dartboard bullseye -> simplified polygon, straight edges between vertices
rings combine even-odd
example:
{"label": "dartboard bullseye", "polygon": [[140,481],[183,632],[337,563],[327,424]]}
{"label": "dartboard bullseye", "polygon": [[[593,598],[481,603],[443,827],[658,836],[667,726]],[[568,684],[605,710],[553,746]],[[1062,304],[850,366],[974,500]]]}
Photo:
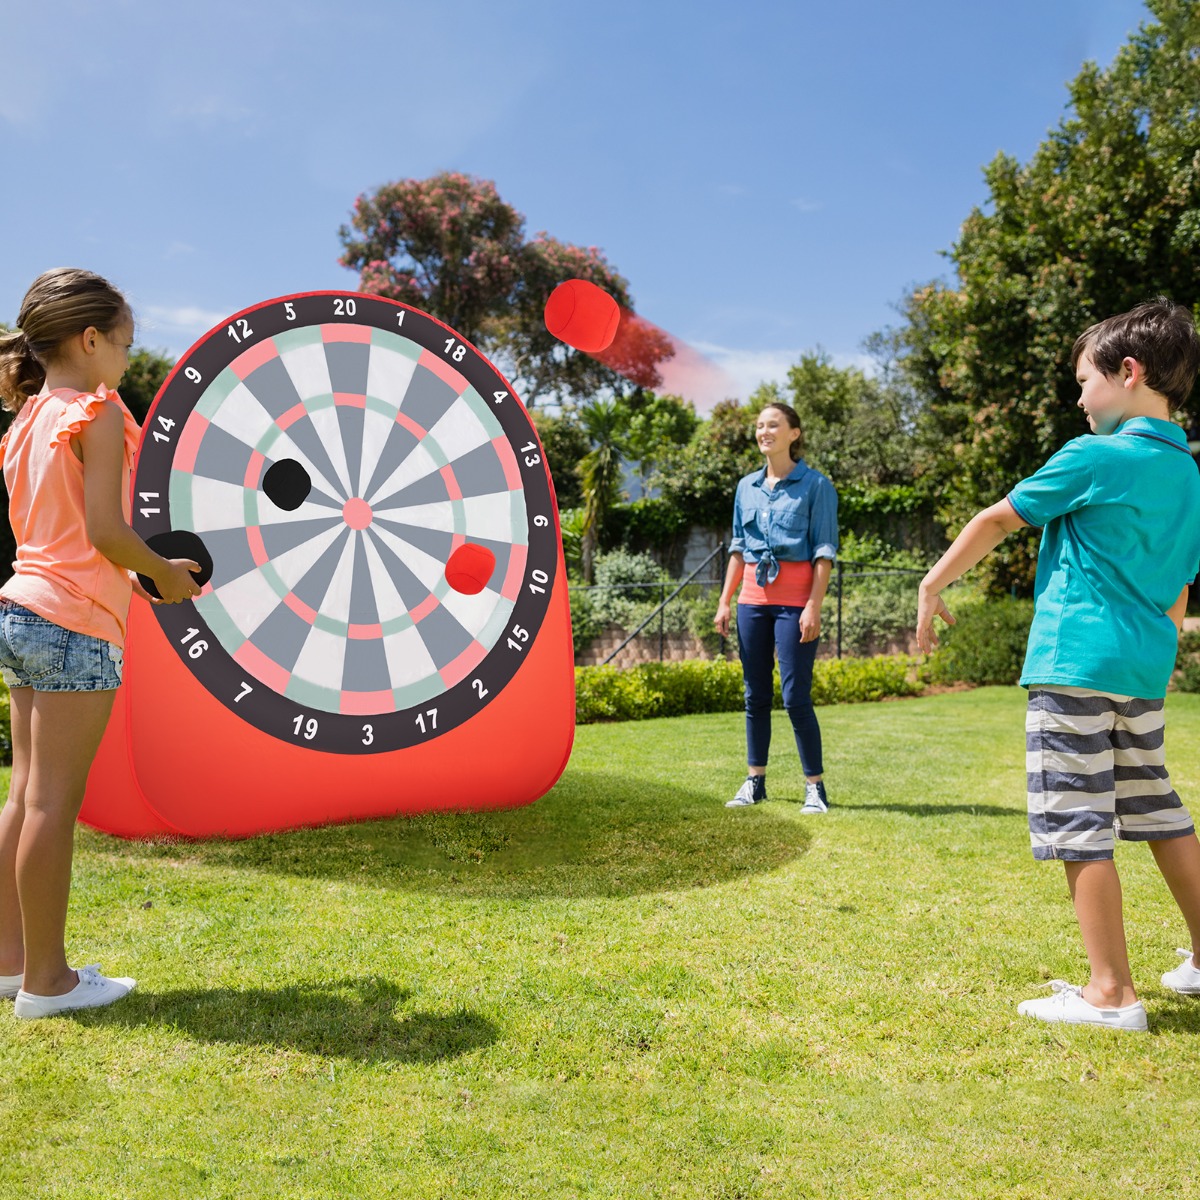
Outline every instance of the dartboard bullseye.
{"label": "dartboard bullseye", "polygon": [[379,754],[433,740],[474,717],[496,700],[521,668],[546,614],[558,567],[558,534],[551,483],[529,417],[494,366],[447,327],[421,312],[374,296],[316,293],[267,301],[208,334],[178,363],[151,412],[136,465],[132,525],[146,540],[198,538],[213,568],[195,602],[154,608],[154,617],[181,662],[204,689],[241,720],[281,741],[345,755]]}

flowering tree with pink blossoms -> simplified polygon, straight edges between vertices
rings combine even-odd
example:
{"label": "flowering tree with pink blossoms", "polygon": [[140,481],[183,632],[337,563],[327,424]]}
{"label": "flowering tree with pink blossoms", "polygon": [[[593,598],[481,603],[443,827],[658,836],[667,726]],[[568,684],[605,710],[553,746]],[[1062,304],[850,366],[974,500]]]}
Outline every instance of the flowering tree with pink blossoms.
{"label": "flowering tree with pink blossoms", "polygon": [[627,282],[609,265],[598,248],[569,245],[541,232],[526,240],[523,216],[500,198],[493,182],[447,171],[425,180],[410,179],[384,185],[356,199],[350,225],[341,227],[342,265],[360,272],[359,290],[413,305],[438,317],[493,358],[515,383],[526,403],[588,397],[606,388],[621,393],[631,386],[622,375],[558,341],[544,326],[543,307],[555,285],[569,278],[585,278],[606,290],[624,307],[631,308]]}

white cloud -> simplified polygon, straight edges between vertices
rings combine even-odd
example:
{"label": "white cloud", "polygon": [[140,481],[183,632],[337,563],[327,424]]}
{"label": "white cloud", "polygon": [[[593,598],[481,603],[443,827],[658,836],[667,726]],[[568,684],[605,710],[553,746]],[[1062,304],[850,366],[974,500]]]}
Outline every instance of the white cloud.
{"label": "white cloud", "polygon": [[210,94],[206,96],[191,97],[172,106],[168,114],[170,119],[183,123],[195,124],[206,129],[219,124],[246,124],[248,120],[256,115],[251,108],[228,97]]}
{"label": "white cloud", "polygon": [[[733,390],[727,393],[745,402],[761,384],[773,382],[783,384],[790,368],[799,362],[803,354],[810,352],[811,348],[743,349],[696,341],[694,348],[716,364],[731,383]],[[875,374],[876,366],[874,360],[864,353],[833,352],[829,354],[830,361],[838,368],[854,367],[869,375]],[[705,412],[713,405],[708,403],[702,410],[698,402],[698,411]]]}
{"label": "white cloud", "polygon": [[199,336],[226,320],[234,308],[222,313],[193,306],[139,305],[135,304],[137,323],[137,339],[140,343],[161,346],[177,356],[188,349]]}
{"label": "white cloud", "polygon": [[820,202],[811,200],[805,197],[798,197],[793,199],[789,202],[791,207],[803,213],[809,213],[819,211],[824,207]]}

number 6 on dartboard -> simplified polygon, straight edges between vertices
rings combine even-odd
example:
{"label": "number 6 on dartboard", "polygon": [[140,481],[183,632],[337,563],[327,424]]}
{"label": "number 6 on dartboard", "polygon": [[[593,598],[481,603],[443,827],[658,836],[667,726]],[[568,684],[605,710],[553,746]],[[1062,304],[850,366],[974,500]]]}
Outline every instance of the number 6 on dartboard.
{"label": "number 6 on dartboard", "polygon": [[553,489],[533,422],[501,373],[454,330],[416,309],[371,295],[320,292],[277,298],[231,316],[198,341],[179,361],[148,414],[132,487],[134,528],[161,554],[200,562],[201,595],[178,605],[134,605],[118,725],[132,748],[112,755],[113,771],[132,770],[156,747],[203,735],[204,746],[184,749],[190,772],[207,780],[202,805],[142,779],[113,790],[114,805],[141,795],[170,831],[241,831],[419,808],[433,800],[470,807],[520,803],[544,791],[561,770],[572,738],[574,689],[569,615]]}

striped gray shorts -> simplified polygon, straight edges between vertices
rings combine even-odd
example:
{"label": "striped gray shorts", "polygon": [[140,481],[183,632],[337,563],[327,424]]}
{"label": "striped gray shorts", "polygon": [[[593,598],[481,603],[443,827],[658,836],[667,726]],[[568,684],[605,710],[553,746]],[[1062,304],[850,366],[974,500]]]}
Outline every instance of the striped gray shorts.
{"label": "striped gray shorts", "polygon": [[1192,819],[1171,785],[1164,759],[1163,702],[1063,686],[1029,690],[1026,725],[1026,757],[1029,829],[1035,859],[1100,860],[1113,858],[1114,838],[1145,841],[1185,836],[1194,830]]}

